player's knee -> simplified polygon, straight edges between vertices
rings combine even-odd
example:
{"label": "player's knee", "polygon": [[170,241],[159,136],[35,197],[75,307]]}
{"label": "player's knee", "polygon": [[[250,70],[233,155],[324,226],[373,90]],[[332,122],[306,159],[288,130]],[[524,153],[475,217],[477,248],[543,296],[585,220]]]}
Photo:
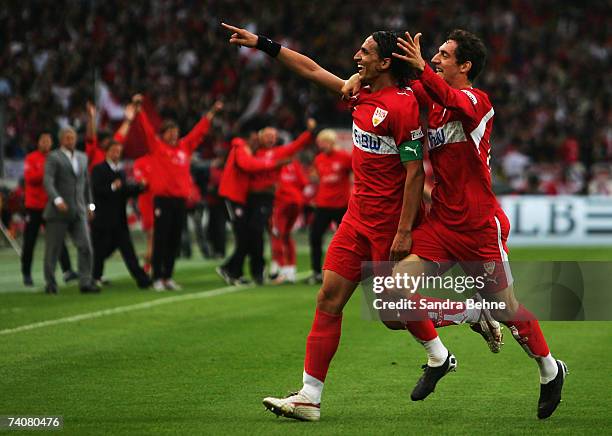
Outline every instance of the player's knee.
{"label": "player's knee", "polygon": [[341,299],[338,293],[334,288],[328,287],[324,285],[320,289],[317,296],[317,308],[326,312],[332,313],[336,313],[342,310],[341,303]]}

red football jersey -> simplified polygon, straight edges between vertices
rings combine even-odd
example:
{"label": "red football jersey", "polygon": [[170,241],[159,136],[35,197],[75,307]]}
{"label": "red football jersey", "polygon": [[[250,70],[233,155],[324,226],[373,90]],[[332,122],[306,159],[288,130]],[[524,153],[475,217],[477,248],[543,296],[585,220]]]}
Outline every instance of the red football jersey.
{"label": "red football jersey", "polygon": [[44,209],[47,202],[48,197],[43,185],[44,173],[46,158],[47,155],[37,150],[35,150],[27,155],[25,159],[24,166],[25,198],[25,207],[29,209],[40,210]]}
{"label": "red football jersey", "polygon": [[406,172],[402,162],[413,160],[422,160],[422,141],[423,135],[419,122],[419,111],[417,101],[412,91],[407,88],[388,87],[373,93],[366,87],[352,100],[353,132],[353,161],[354,185],[345,219],[366,233],[372,231],[389,234],[396,232],[402,207]]}
{"label": "red football jersey", "polygon": [[494,114],[494,110],[487,94],[476,88],[455,89],[451,87],[427,65],[420,80],[411,83],[411,87],[420,103],[428,106],[428,139],[429,155],[435,177],[430,218],[440,220],[445,226],[458,230],[466,229],[475,230],[494,224],[494,216],[498,213],[503,213],[492,190],[489,162],[491,149],[490,138]]}
{"label": "red football jersey", "polygon": [[314,160],[314,166],[319,178],[319,182],[317,192],[314,199],[314,203],[316,207],[325,208],[346,208],[350,197],[350,174],[352,170],[352,158],[350,154],[345,151],[339,150],[333,150],[329,153],[319,153]]}
{"label": "red football jersey", "polygon": [[280,172],[278,187],[275,193],[275,205],[282,204],[296,204],[302,206],[305,201],[303,191],[304,187],[309,183],[303,167],[298,160],[294,159],[291,163],[283,166]]}
{"label": "red football jersey", "polygon": [[145,135],[145,141],[151,157],[152,176],[149,181],[149,187],[154,197],[176,197],[186,199],[190,196],[191,182],[190,167],[192,154],[200,144],[210,128],[210,123],[206,116],[202,117],[199,121],[187,135],[181,138],[175,146],[165,143],[155,132],[145,112],[141,110],[137,116],[141,121]]}

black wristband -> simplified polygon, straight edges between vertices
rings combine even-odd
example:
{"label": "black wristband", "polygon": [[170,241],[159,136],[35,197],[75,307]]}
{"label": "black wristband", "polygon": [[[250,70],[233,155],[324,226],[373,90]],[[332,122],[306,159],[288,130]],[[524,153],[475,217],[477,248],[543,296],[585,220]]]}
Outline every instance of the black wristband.
{"label": "black wristband", "polygon": [[264,52],[272,57],[276,57],[280,51],[281,45],[267,37],[262,35],[258,35],[257,43],[256,48]]}

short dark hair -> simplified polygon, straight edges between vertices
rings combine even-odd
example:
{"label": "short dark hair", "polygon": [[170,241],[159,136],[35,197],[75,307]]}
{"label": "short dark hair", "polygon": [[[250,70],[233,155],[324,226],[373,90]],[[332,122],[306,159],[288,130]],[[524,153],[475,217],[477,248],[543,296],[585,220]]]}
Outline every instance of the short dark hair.
{"label": "short dark hair", "polygon": [[122,148],[124,147],[123,143],[120,142],[114,139],[111,139],[108,143],[104,149],[105,153],[109,151],[112,147],[117,145],[122,147]]}
{"label": "short dark hair", "polygon": [[401,32],[384,30],[385,31],[377,31],[372,34],[372,37],[377,44],[377,52],[381,58],[391,58],[390,72],[402,87],[407,85],[409,81],[415,78],[415,70],[407,63],[393,57],[392,52],[400,53],[397,49],[397,39],[404,36]]}
{"label": "short dark hair", "polygon": [[445,40],[453,40],[458,44],[455,53],[458,64],[462,64],[468,61],[470,61],[472,65],[468,73],[468,78],[471,82],[481,73],[486,63],[487,57],[487,50],[482,40],[474,34],[468,31],[461,29],[455,29],[450,32]]}
{"label": "short dark hair", "polygon": [[162,134],[166,132],[168,130],[174,128],[179,128],[178,124],[173,120],[164,120],[161,124],[160,129],[160,133]]}

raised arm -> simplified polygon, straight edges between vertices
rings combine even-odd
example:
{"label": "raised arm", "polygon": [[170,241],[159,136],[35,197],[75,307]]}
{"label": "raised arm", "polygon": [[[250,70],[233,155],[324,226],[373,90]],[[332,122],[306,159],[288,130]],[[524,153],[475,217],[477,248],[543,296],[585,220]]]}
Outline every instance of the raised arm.
{"label": "raised arm", "polygon": [[157,136],[154,129],[149,120],[146,114],[142,109],[142,104],[143,98],[141,94],[137,94],[132,98],[132,102],[136,114],[135,118],[137,118],[140,120],[145,136],[145,144],[150,153],[154,153],[158,146],[158,141]]}
{"label": "raised arm", "polygon": [[429,97],[436,103],[446,108],[458,111],[468,119],[475,120],[477,116],[476,108],[472,98],[476,98],[473,94],[469,95],[465,90],[457,89],[452,87],[442,78],[435,73],[422,57],[420,47],[420,41],[421,35],[419,32],[413,39],[407,31],[406,34],[406,39],[398,38],[398,47],[402,50],[404,54],[392,53],[397,58],[403,60],[421,72],[420,82]]}
{"label": "raised arm", "polygon": [[307,122],[307,131],[300,134],[296,140],[288,144],[272,149],[272,153],[275,159],[283,159],[293,157],[297,153],[303,149],[306,145],[313,141],[314,137],[313,132],[316,128],[316,122],[313,118],[309,118]]}
{"label": "raised arm", "polygon": [[336,93],[341,94],[344,80],[323,68],[310,58],[300,53],[279,45],[279,44],[261,35],[256,35],[244,29],[223,23],[221,25],[229,31],[233,32],[230,38],[230,43],[235,45],[256,48],[260,49],[276,59],[292,71],[305,78]]}
{"label": "raised arm", "polygon": [[217,101],[210,110],[209,110],[186,136],[182,138],[181,143],[182,145],[188,152],[192,152],[196,149],[210,129],[210,124],[212,120],[223,107],[223,102]]}
{"label": "raised arm", "polygon": [[86,104],[87,121],[86,124],[86,133],[85,137],[86,141],[93,141],[96,137],[96,108],[94,104],[88,101]]}
{"label": "raised arm", "polygon": [[135,107],[133,103],[126,104],[124,111],[124,119],[122,123],[118,129],[115,133],[113,137],[114,140],[122,144],[124,144],[130,129],[131,125],[134,120],[136,115],[136,111]]}

